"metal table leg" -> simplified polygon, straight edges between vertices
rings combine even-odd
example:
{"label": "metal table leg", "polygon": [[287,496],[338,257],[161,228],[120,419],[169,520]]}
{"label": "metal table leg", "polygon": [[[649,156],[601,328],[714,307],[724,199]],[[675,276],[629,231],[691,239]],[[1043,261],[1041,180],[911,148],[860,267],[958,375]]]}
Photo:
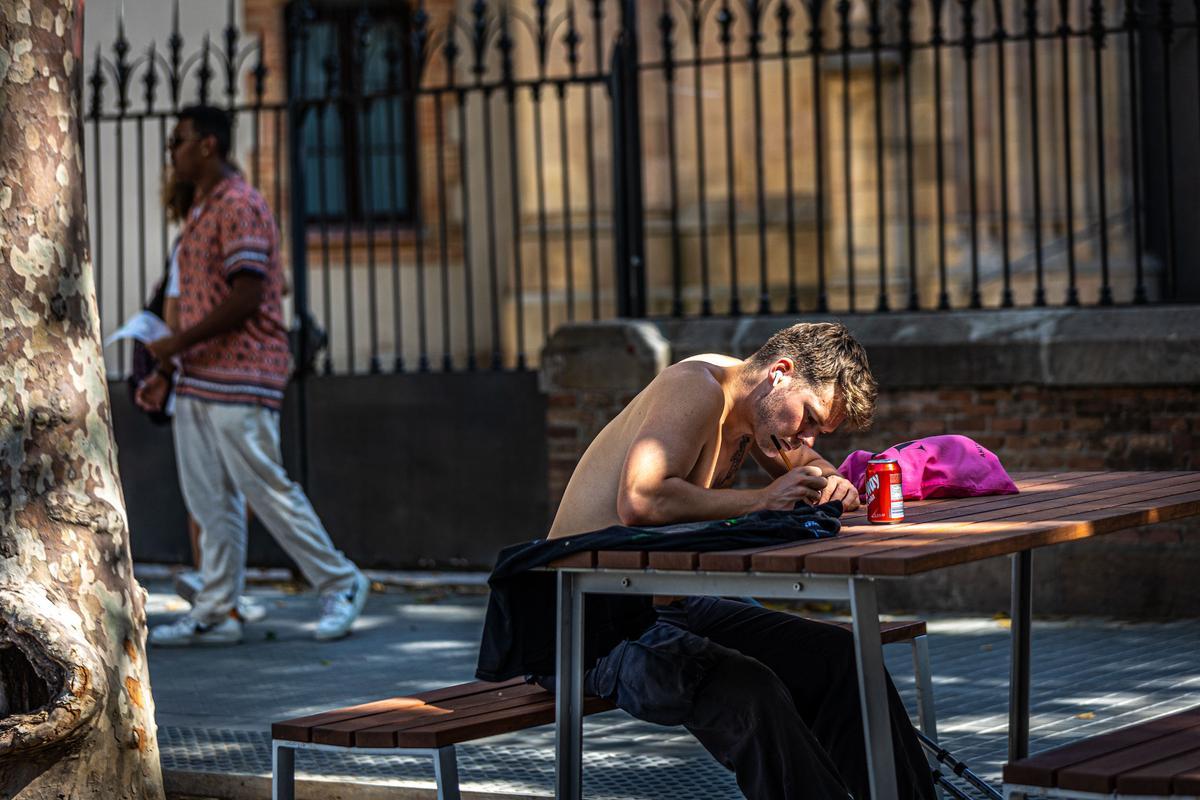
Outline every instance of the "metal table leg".
{"label": "metal table leg", "polygon": [[1027,550],[1012,554],[1011,642],[1010,692],[1008,760],[1012,761],[1027,757],[1029,740],[1031,628],[1032,594],[1032,551]]}
{"label": "metal table leg", "polygon": [[857,661],[857,668],[867,754],[869,784],[872,798],[876,800],[892,800],[898,796],[890,722],[878,612],[874,580],[867,578],[850,578],[849,583]]}
{"label": "metal table leg", "polygon": [[556,796],[559,800],[582,800],[582,719],[583,689],[582,683],[583,601],[576,577],[573,573],[560,570],[557,574],[558,589],[557,600],[556,713]]}

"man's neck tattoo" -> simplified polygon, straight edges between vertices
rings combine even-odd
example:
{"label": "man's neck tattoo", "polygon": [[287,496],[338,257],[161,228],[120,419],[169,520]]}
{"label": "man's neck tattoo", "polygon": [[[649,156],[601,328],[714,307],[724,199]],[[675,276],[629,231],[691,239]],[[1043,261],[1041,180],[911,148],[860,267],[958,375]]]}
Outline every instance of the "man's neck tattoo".
{"label": "man's neck tattoo", "polygon": [[731,458],[729,467],[725,474],[716,484],[716,488],[725,488],[730,484],[743,463],[748,447],[751,441],[751,435],[744,435],[739,441],[736,449]]}

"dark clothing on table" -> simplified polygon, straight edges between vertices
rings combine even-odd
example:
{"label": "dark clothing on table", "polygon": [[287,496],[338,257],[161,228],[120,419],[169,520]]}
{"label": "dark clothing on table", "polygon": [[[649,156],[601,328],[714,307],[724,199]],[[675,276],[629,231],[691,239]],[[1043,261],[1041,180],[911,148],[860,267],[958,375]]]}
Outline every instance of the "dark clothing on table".
{"label": "dark clothing on table", "polygon": [[[638,719],[660,724],[685,726],[719,762],[735,772],[740,789],[750,800],[777,800],[870,797],[853,636],[842,628],[731,600],[697,596],[658,609],[658,621],[638,637],[620,642],[586,674],[584,691],[607,698]],[[928,800],[935,796],[931,773],[902,702],[888,676],[887,685],[899,798]],[[538,681],[552,689],[554,679]]]}
{"label": "dark clothing on table", "polygon": [[[491,589],[476,674],[479,680],[500,681],[526,674],[552,674],[555,669],[556,574],[536,569],[577,552],[605,550],[650,551],[716,551],[785,544],[794,541],[835,536],[840,529],[841,502],[833,501],[816,507],[801,504],[794,511],[759,511],[739,518],[653,527],[612,526],[603,530],[557,539],[540,539],[508,547],[501,551],[488,583]],[[589,667],[624,639],[636,638],[657,620],[650,597],[643,595],[586,595],[584,603],[584,669]]]}

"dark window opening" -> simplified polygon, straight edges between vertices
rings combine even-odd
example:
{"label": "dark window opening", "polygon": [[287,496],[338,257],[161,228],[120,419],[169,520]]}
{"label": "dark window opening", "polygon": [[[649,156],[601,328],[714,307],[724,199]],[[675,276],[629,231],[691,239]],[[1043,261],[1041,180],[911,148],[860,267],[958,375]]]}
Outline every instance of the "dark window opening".
{"label": "dark window opening", "polygon": [[[301,128],[306,218],[311,221],[372,223],[407,222],[412,220],[415,103],[411,92],[410,17],[407,4],[392,2],[327,2],[309,3],[312,12],[302,26],[288,25],[289,96],[309,103]],[[366,13],[367,25],[360,27],[360,15]],[[289,16],[296,12],[294,3],[287,8]]]}

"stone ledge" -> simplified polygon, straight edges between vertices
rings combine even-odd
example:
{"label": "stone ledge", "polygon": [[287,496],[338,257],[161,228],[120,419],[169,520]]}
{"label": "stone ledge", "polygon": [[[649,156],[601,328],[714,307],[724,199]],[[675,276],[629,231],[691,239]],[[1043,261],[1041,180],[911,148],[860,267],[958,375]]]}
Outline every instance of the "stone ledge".
{"label": "stone ledge", "polygon": [[869,351],[874,373],[884,387],[897,388],[1031,384],[1051,386],[1192,386],[1200,384],[1200,306],[1161,306],[1129,308],[1039,309],[871,314],[752,317],[736,319],[657,320],[653,322],[672,346],[671,361],[704,352],[720,352],[743,357],[750,354],[775,331],[799,321],[839,320],[846,324]]}
{"label": "stone ledge", "polygon": [[650,322],[633,320],[618,320],[594,323],[567,325],[557,330],[543,349],[540,374],[540,389],[551,395],[557,390],[612,392],[638,392],[671,362],[671,346],[656,326]]}

